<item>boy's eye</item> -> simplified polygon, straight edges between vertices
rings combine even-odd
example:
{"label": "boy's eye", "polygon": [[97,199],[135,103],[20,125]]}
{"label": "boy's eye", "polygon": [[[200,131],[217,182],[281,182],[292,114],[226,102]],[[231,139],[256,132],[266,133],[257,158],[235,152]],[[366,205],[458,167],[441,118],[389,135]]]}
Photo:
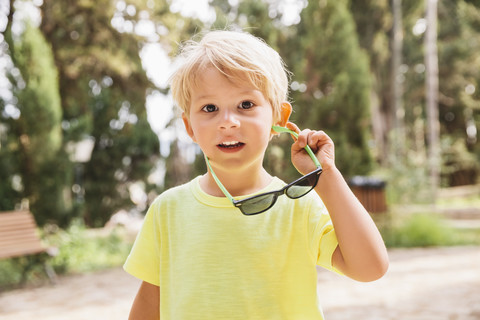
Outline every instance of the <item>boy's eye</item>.
{"label": "boy's eye", "polygon": [[205,105],[202,109],[204,111],[210,113],[208,112],[213,112],[217,110],[217,107],[216,106],[212,104],[207,104],[209,105]]}
{"label": "boy's eye", "polygon": [[242,109],[249,109],[253,107],[254,107],[254,103],[250,101],[245,101],[241,102],[241,103],[239,107]]}

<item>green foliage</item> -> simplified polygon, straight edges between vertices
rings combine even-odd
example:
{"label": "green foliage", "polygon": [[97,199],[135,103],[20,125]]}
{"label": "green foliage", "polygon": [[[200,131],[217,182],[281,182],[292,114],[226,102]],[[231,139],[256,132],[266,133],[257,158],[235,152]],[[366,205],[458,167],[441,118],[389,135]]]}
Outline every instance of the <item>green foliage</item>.
{"label": "green foliage", "polygon": [[[158,157],[159,143],[148,122],[145,105],[147,93],[156,88],[147,77],[138,52],[145,40],[130,32],[121,32],[112,25],[112,17],[120,18],[133,25],[141,19],[138,9],[147,9],[145,1],[135,1],[138,8],[130,6],[129,13],[107,0],[98,2],[89,0],[74,4],[66,2],[44,2],[42,9],[43,16],[41,29],[52,45],[60,78],[60,90],[64,115],[63,119],[65,140],[64,145],[81,140],[86,136],[94,137],[95,144],[90,161],[83,166],[84,170],[81,178],[86,200],[74,202],[75,207],[90,226],[103,226],[113,213],[120,209],[134,206],[130,199],[128,188],[130,184],[140,180],[145,182]],[[165,2],[158,2],[156,6],[166,6]]]}
{"label": "green foliage", "polygon": [[[9,210],[27,197],[40,225],[51,220],[65,226],[74,217],[83,216],[89,225],[102,226],[117,209],[132,207],[128,191],[129,185],[140,179],[150,189],[146,179],[158,158],[159,143],[147,120],[145,107],[146,95],[154,91],[167,92],[168,88],[157,88],[146,76],[139,53],[145,43],[159,42],[170,55],[174,55],[179,43],[208,28],[241,28],[262,38],[280,53],[292,74],[291,99],[295,110],[291,119],[302,128],[325,129],[335,142],[337,164],[345,176],[368,174],[373,167],[372,153],[382,166],[388,181],[389,197],[395,201],[427,201],[424,180],[426,164],[419,155],[425,155],[425,120],[423,34],[411,32],[424,16],[424,2],[403,0],[403,100],[405,108],[406,144],[407,155],[387,155],[394,142],[390,139],[394,116],[391,104],[391,60],[392,14],[391,2],[386,0],[330,1],[309,1],[301,13],[301,21],[291,26],[283,25],[278,1],[241,0],[234,2],[212,0],[208,3],[216,11],[216,21],[212,24],[182,16],[170,8],[171,1],[128,0],[124,3],[107,0],[44,1],[41,7],[42,19],[39,31],[28,23],[21,37],[12,39],[11,27],[13,14],[8,14],[6,30],[2,34],[9,48],[3,44],[0,50],[10,56],[14,64],[9,75],[15,97],[7,101],[0,101],[0,209]],[[477,0],[455,0],[438,2],[438,46],[440,74],[440,118],[444,143],[443,181],[451,185],[459,168],[473,177],[479,177],[480,144],[473,130],[479,123],[480,80],[478,55],[480,43],[480,11]],[[71,191],[75,178],[75,168],[67,156],[66,146],[86,136],[95,138],[95,147],[90,162],[85,164],[82,178],[86,202],[76,201]],[[288,158],[291,141],[286,136],[276,140],[266,154],[265,165],[270,172],[290,181],[296,174]],[[204,166],[182,167],[181,154],[173,144],[170,159],[164,160],[168,167],[167,185],[175,185],[205,170]],[[152,35],[143,36],[134,32],[141,23],[150,23],[155,27]],[[4,113],[6,104],[12,104],[22,112],[19,119],[7,118]]]}
{"label": "green foliage", "polygon": [[360,48],[353,18],[348,9],[346,1],[310,2],[301,14],[301,21],[296,27],[295,36],[290,39],[289,46],[297,49],[288,58],[287,63],[292,66],[296,81],[300,84],[299,88],[292,87],[292,97],[296,111],[291,118],[302,127],[306,127],[325,130],[335,142],[337,165],[344,175],[349,176],[366,174],[372,169],[373,162],[367,142],[369,138],[369,113],[371,82],[371,76],[369,72],[369,61],[364,51]]}
{"label": "green foliage", "polygon": [[379,170],[378,174],[384,177],[387,182],[386,191],[388,203],[393,204],[410,203],[430,203],[432,196],[428,183],[429,183],[428,174],[428,167],[426,163],[426,157],[411,150],[408,150],[404,162],[393,156],[389,159],[392,167],[387,170]]}
{"label": "green foliage", "polygon": [[[479,139],[467,134],[467,127],[477,126],[480,115],[478,111],[479,92],[478,88],[480,83],[478,54],[480,43],[480,35],[478,27],[479,9],[465,1],[439,1],[438,6],[438,39],[437,43],[439,64],[439,117],[441,128],[442,139],[447,136],[452,145],[445,144],[445,138],[442,147],[444,154],[442,172],[444,182],[455,185],[455,167],[471,167],[471,158],[478,158]],[[403,59],[405,66],[404,80],[405,122],[407,126],[407,139],[421,141],[421,144],[415,143],[419,148],[429,147],[423,145],[424,132],[418,131],[419,127],[425,130],[425,114],[424,110],[425,100],[424,88],[425,78],[423,47],[423,34],[415,34],[411,31],[424,15],[424,7],[420,2],[410,1],[404,4],[404,54]],[[450,156],[454,150],[464,149],[470,156],[464,155],[455,159]],[[480,169],[474,168],[471,174],[478,176]],[[464,148],[459,148],[459,144],[463,144]]]}
{"label": "green foliage", "polygon": [[105,88],[92,101],[93,112],[91,136],[95,137],[96,143],[90,162],[85,165],[85,215],[86,222],[91,226],[102,227],[116,210],[132,206],[128,189],[129,184],[138,180],[146,180],[157,156],[159,147],[158,137],[153,133],[147,120],[145,111],[135,112],[136,107],[132,106],[128,101],[118,101],[113,97],[115,89]]}
{"label": "green foliage", "polygon": [[8,288],[16,284],[20,283],[22,275],[18,267],[18,263],[12,259],[8,259],[6,260],[0,260],[0,292],[7,288]]}
{"label": "green foliage", "polygon": [[[60,219],[66,215],[66,208],[62,194],[65,179],[68,175],[68,166],[62,157],[62,137],[61,124],[62,112],[59,93],[57,71],[54,63],[51,49],[40,31],[27,21],[25,25],[25,29],[21,36],[9,42],[9,47],[12,59],[16,69],[11,70],[10,78],[17,107],[21,113],[19,119],[5,119],[7,131],[6,148],[0,150],[2,166],[0,176],[7,182],[0,188],[8,200],[0,202],[2,210],[12,210],[21,198],[27,198],[38,222],[43,225],[48,219]],[[13,186],[13,179],[18,179],[17,187]]]}
{"label": "green foliage", "polygon": [[[11,140],[14,138],[10,135],[4,138],[0,133],[0,182],[0,210],[7,210],[15,208],[15,204],[21,201],[21,193],[19,188],[14,187],[15,182],[20,178],[17,159],[16,154],[13,150],[17,144]],[[16,175],[12,173],[18,173]]]}
{"label": "green foliage", "polygon": [[390,223],[385,224],[381,230],[385,242],[388,247],[419,247],[442,246],[469,245],[476,245],[480,244],[480,229],[456,229],[451,226],[437,214],[418,213],[406,216],[394,218]]}
{"label": "green foliage", "polygon": [[21,74],[25,84],[24,88],[17,83],[15,94],[18,100],[18,105],[22,114],[18,124],[22,133],[28,137],[28,142],[24,142],[24,147],[28,153],[35,154],[33,161],[39,164],[50,160],[60,148],[62,139],[60,122],[62,115],[58,85],[58,78],[51,50],[46,41],[38,29],[27,23],[26,28],[18,44],[14,44],[15,57],[14,62]]}
{"label": "green foliage", "polygon": [[17,257],[4,260],[0,260],[0,292],[5,289],[8,289],[26,285],[32,285],[34,286],[43,284],[47,281],[47,277],[45,267],[45,263],[49,257],[47,253],[42,253],[40,254]]}
{"label": "green foliage", "polygon": [[50,262],[57,273],[69,273],[88,272],[101,269],[115,267],[122,265],[131,249],[131,244],[125,241],[119,230],[114,229],[109,233],[105,235],[97,235],[90,230],[86,229],[84,224],[79,220],[75,220],[68,229],[64,230],[60,229],[55,230],[53,233],[47,234],[45,239],[49,246],[58,247],[58,253]]}
{"label": "green foliage", "polygon": [[456,141],[452,141],[453,136],[447,136],[442,139],[441,143],[443,163],[442,174],[443,172],[443,178],[442,185],[447,186],[471,185],[477,183],[480,176],[480,165],[478,156],[468,151],[465,141],[461,138],[457,138]]}
{"label": "green foliage", "polygon": [[440,220],[432,215],[420,214],[414,214],[405,221],[397,228],[396,227],[388,239],[392,242],[386,244],[390,246],[411,247],[419,246],[423,247],[440,245],[449,243],[448,237],[450,236],[451,230]]}

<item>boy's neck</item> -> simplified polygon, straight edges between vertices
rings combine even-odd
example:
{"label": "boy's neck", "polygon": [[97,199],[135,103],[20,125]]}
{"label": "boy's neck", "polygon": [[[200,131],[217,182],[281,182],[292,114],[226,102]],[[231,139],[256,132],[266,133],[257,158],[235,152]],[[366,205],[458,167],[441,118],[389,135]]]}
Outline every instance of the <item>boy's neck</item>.
{"label": "boy's neck", "polygon": [[[215,173],[220,181],[233,197],[237,197],[254,193],[266,187],[272,180],[272,176],[262,167],[258,169],[247,170],[248,172],[243,171],[233,172],[223,172],[225,171],[215,169]],[[200,184],[203,191],[212,196],[223,197],[225,196],[218,186],[210,172],[208,172],[201,177]]]}

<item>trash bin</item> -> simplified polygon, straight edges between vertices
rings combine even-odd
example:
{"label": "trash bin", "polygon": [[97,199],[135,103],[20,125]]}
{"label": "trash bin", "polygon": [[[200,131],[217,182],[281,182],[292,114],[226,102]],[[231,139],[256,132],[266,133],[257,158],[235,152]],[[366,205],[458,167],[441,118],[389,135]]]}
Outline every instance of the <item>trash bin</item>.
{"label": "trash bin", "polygon": [[373,177],[359,176],[353,176],[349,181],[349,185],[355,195],[366,209],[370,213],[381,213],[386,212],[387,208],[385,190],[386,182],[378,178]]}

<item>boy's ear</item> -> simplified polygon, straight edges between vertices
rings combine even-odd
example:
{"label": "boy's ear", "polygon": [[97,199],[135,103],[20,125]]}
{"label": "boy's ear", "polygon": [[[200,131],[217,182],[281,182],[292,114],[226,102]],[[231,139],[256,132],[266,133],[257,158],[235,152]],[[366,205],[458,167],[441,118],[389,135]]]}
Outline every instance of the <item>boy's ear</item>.
{"label": "boy's ear", "polygon": [[186,115],[184,111],[182,114],[182,119],[184,123],[187,134],[189,135],[194,142],[196,142],[195,136],[192,128],[190,124],[190,122],[187,115]]}
{"label": "boy's ear", "polygon": [[291,104],[287,102],[283,102],[281,106],[281,114],[280,112],[281,117],[280,121],[278,123],[279,126],[285,127],[287,123],[292,112],[292,108]]}

